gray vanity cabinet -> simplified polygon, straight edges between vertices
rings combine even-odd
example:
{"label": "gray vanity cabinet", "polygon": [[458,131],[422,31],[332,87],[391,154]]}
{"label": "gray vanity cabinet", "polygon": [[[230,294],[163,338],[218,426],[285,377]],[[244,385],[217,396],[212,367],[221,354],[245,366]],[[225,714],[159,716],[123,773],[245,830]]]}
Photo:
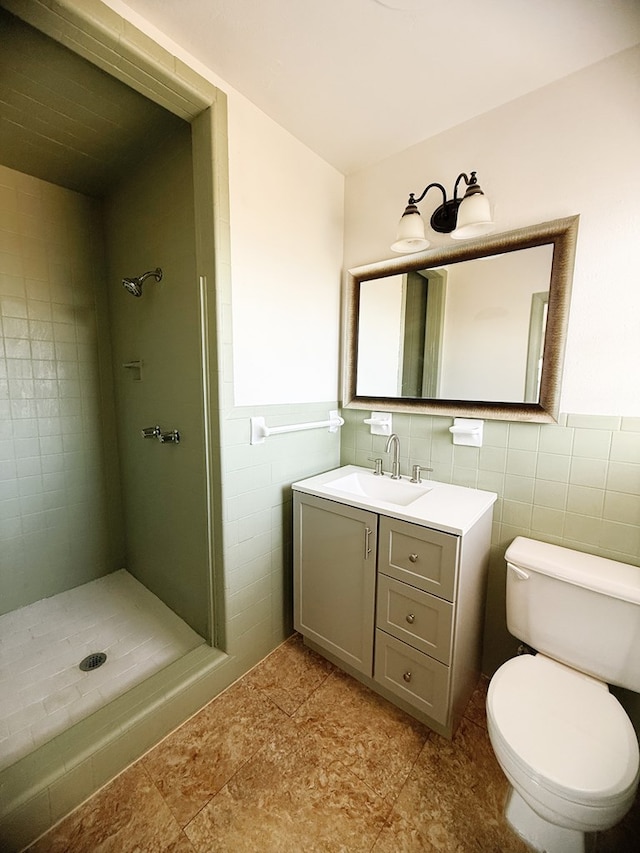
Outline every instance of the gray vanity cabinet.
{"label": "gray vanity cabinet", "polygon": [[368,676],[372,675],[376,571],[377,514],[309,495],[294,492],[294,628],[306,638],[356,671]]}
{"label": "gray vanity cabinet", "polygon": [[448,738],[452,736],[480,676],[483,619],[490,538],[493,496],[439,485],[440,490],[449,489],[457,507],[467,500],[473,515],[458,532],[439,529],[297,490],[294,486],[294,625],[308,644],[367,685]]}

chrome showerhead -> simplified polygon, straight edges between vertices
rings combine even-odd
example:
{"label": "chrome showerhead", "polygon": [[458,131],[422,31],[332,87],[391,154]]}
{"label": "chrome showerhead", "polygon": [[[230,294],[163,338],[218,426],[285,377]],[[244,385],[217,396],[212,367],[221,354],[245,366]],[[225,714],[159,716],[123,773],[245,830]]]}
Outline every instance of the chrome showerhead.
{"label": "chrome showerhead", "polygon": [[141,284],[137,278],[123,278],[122,283],[124,287],[128,292],[137,297],[142,297],[142,291]]}
{"label": "chrome showerhead", "polygon": [[162,268],[157,268],[154,270],[145,272],[141,276],[133,278],[122,278],[122,284],[125,289],[135,297],[142,297],[142,284],[149,276],[153,276],[157,282],[162,279]]}

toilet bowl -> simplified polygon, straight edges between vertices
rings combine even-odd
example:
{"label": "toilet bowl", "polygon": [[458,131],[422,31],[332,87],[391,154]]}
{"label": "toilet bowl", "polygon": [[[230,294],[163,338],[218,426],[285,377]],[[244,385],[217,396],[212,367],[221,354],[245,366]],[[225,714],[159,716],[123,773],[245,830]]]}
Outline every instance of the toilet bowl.
{"label": "toilet bowl", "polygon": [[[511,801],[506,814],[517,814],[516,831],[539,848],[555,852],[550,843],[557,837],[556,850],[585,850],[584,834],[606,829],[618,823],[632,805],[638,783],[639,757],[637,739],[632,725],[623,708],[604,684],[542,655],[523,655],[509,661],[498,670],[491,682],[487,699],[487,717],[489,734],[496,757],[516,793],[534,814],[529,816],[522,803]],[[531,828],[538,826],[538,836],[544,830],[546,848],[540,846],[540,839],[531,838]],[[573,834],[574,838],[570,848],[568,838]]]}
{"label": "toilet bowl", "polygon": [[502,664],[490,682],[486,705],[489,736],[498,762],[512,787],[504,814],[512,827],[533,849],[547,853],[585,853],[592,848],[595,833],[612,827],[621,820],[633,804],[639,780],[640,756],[637,736],[626,712],[609,690],[607,681],[638,691],[640,685],[633,642],[640,624],[640,568],[518,537],[507,551],[507,621],[510,632],[541,652],[521,655]]}

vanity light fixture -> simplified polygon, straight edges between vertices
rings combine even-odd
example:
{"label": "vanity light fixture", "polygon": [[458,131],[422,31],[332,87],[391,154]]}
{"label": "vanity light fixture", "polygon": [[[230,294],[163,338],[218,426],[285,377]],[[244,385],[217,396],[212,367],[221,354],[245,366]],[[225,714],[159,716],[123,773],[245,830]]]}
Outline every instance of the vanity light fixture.
{"label": "vanity light fixture", "polygon": [[[496,227],[491,218],[489,202],[477,181],[476,172],[472,170],[469,177],[464,173],[459,174],[454,186],[453,198],[447,200],[446,189],[439,183],[435,182],[428,185],[416,200],[412,192],[399,224],[396,240],[391,246],[392,250],[401,253],[415,252],[429,247],[429,242],[425,235],[425,226],[417,204],[423,200],[430,189],[435,186],[442,192],[443,202],[432,214],[430,224],[434,231],[451,234],[453,239],[466,239],[480,236],[490,232]],[[458,186],[463,179],[467,187],[463,198],[458,198]]]}

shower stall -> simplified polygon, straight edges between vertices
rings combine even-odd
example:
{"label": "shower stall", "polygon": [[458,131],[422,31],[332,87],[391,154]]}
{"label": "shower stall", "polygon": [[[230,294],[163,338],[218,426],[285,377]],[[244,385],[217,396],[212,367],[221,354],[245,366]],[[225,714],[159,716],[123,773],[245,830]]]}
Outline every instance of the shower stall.
{"label": "shower stall", "polygon": [[197,647],[214,644],[210,492],[202,289],[197,271],[192,125],[148,100],[0,8],[3,37],[3,101],[8,104],[16,135],[0,152],[0,700],[0,771]]}

